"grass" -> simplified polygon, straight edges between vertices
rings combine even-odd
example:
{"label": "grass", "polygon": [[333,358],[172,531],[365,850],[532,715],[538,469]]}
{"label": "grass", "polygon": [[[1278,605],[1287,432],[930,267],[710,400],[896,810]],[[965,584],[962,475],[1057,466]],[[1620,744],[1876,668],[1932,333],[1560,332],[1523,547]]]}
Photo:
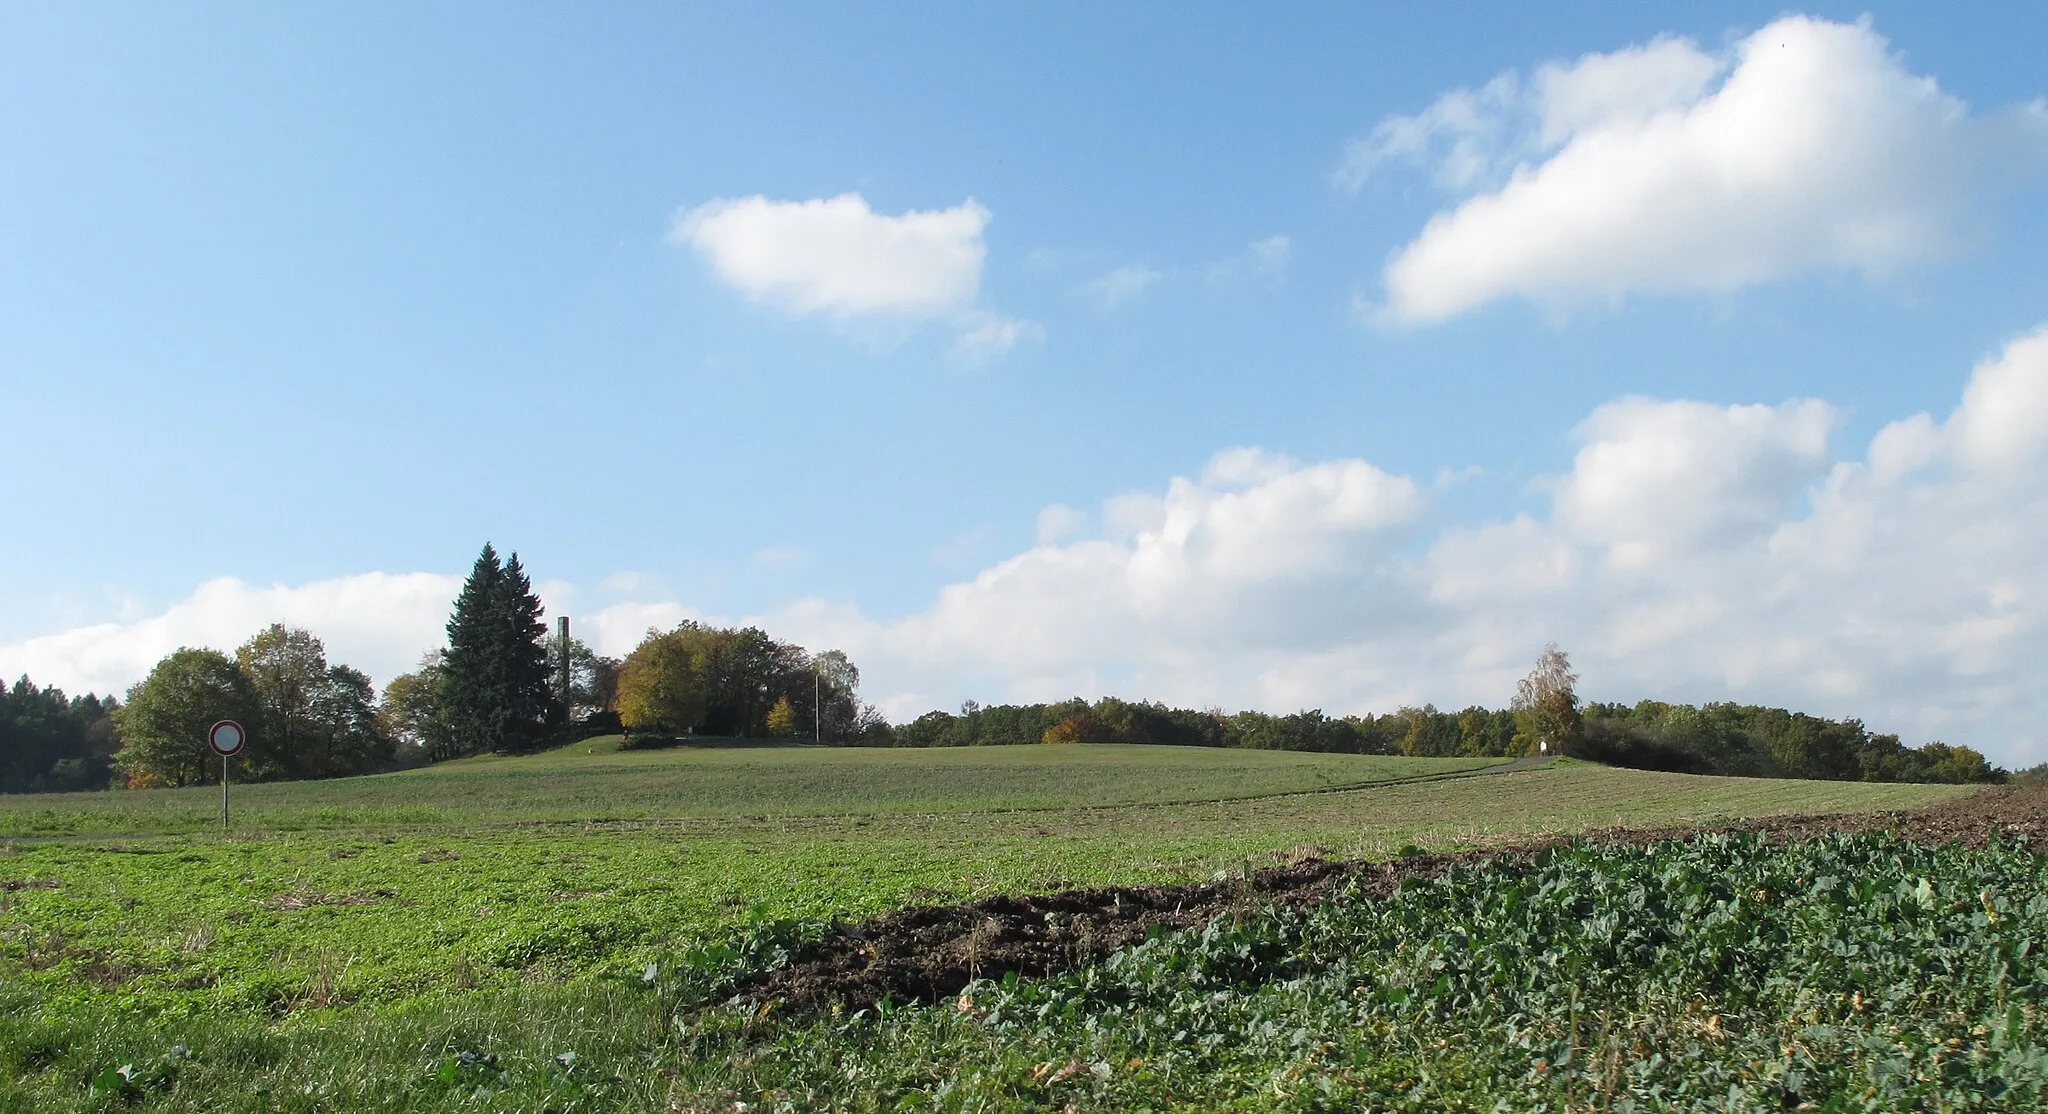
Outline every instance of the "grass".
{"label": "grass", "polygon": [[[1390,857],[1410,845],[1445,851],[1621,823],[1650,824],[1928,805],[1969,788],[1671,776],[1568,763],[1537,770],[1314,792],[1470,769],[1472,763],[1139,747],[1019,747],[976,751],[842,751],[807,747],[626,752],[594,746],[350,781],[251,787],[236,793],[243,828],[213,831],[212,790],[0,799],[0,1012],[40,1018],[34,1026],[0,1027],[0,1069],[12,1058],[42,1108],[118,1052],[145,1068],[175,1045],[262,1049],[265,1062],[298,1064],[312,1074],[341,1041],[365,1042],[412,1065],[431,1044],[538,1057],[570,1050],[575,1032],[588,1059],[594,1027],[645,1025],[647,1006],[615,977],[718,939],[753,920],[853,918],[905,905],[1076,885],[1176,882],[1262,866],[1305,845],[1335,857]],[[178,1093],[209,1094],[194,1065]],[[374,1106],[372,1092],[350,1083],[356,1105]]]}
{"label": "grass", "polygon": [[[1097,745],[903,750],[772,745],[621,750],[617,737],[606,737],[531,756],[469,758],[406,772],[332,781],[273,783],[231,787],[234,816],[239,830],[339,829],[366,826],[449,826],[479,822],[628,820],[970,812],[1161,803],[1321,790],[1484,768],[1503,759],[1427,759],[1192,748]],[[218,824],[217,787],[109,793],[24,795],[0,799],[0,835],[204,831]]]}

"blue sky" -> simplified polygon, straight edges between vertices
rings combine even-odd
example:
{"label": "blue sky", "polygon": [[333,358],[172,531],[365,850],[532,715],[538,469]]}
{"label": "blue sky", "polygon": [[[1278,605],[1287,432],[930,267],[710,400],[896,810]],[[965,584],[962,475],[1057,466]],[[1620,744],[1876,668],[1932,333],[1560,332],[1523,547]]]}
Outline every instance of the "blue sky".
{"label": "blue sky", "polygon": [[909,7],[559,8],[0,6],[0,650],[0,670],[77,688],[122,689],[175,644],[232,645],[272,618],[303,623],[383,680],[431,647],[455,578],[485,540],[519,551],[550,600],[616,654],[650,623],[751,620],[810,645],[845,644],[889,711],[1080,693],[1339,712],[1504,701],[1546,640],[1566,645],[1596,698],[1752,699],[1862,717],[1914,739],[1966,740],[2007,761],[2048,758],[2048,691],[2026,664],[2048,645],[2048,569],[2027,531],[2042,503],[2034,335],[2047,322],[2048,14],[2038,7],[1628,5],[1526,6]]}

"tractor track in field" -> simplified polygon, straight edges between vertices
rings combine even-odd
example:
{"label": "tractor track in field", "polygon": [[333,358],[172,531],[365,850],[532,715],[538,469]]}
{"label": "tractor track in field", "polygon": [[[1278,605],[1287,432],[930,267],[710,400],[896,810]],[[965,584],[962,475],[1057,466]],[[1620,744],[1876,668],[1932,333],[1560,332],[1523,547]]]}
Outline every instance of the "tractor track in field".
{"label": "tractor track in field", "polygon": [[1891,832],[1916,841],[1981,846],[1998,837],[2048,841],[2048,786],[1989,788],[1925,810],[1768,817],[1693,826],[1596,829],[1489,850],[1419,855],[1383,862],[1331,861],[1311,857],[1237,878],[1198,884],[1080,889],[1045,894],[993,896],[966,903],[901,909],[840,927],[824,938],[796,949],[790,963],[743,988],[742,995],[764,1004],[778,999],[792,1012],[815,1012],[837,1004],[859,1009],[884,1000],[933,1002],[956,995],[974,978],[1037,977],[1083,966],[1145,939],[1154,929],[1194,929],[1231,910],[1264,905],[1306,906],[1320,902],[1347,884],[1367,898],[1385,897],[1407,879],[1431,879],[1460,866],[1502,860],[1527,864],[1546,851],[1580,842],[1646,844],[1712,832],[1759,833],[1782,843],[1848,832]]}

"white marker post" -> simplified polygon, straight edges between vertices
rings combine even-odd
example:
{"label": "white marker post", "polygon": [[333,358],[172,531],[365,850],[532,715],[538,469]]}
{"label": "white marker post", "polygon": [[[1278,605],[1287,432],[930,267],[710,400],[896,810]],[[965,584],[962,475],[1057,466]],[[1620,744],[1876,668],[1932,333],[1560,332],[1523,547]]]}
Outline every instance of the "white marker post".
{"label": "white marker post", "polygon": [[221,720],[210,726],[207,735],[208,746],[221,758],[222,782],[221,822],[223,830],[227,830],[229,819],[229,802],[228,797],[229,769],[228,760],[245,747],[246,733],[238,722],[231,720]]}

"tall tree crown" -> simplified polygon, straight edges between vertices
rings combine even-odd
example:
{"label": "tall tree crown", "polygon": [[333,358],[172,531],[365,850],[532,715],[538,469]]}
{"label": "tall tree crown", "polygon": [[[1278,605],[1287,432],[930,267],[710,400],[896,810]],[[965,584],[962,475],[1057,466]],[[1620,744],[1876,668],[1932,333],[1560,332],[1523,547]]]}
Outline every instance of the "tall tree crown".
{"label": "tall tree crown", "polygon": [[462,753],[525,748],[539,741],[554,713],[556,700],[550,688],[543,609],[515,552],[502,564],[495,549],[486,543],[459,595],[447,627],[449,642],[444,664],[443,695],[452,747]]}

